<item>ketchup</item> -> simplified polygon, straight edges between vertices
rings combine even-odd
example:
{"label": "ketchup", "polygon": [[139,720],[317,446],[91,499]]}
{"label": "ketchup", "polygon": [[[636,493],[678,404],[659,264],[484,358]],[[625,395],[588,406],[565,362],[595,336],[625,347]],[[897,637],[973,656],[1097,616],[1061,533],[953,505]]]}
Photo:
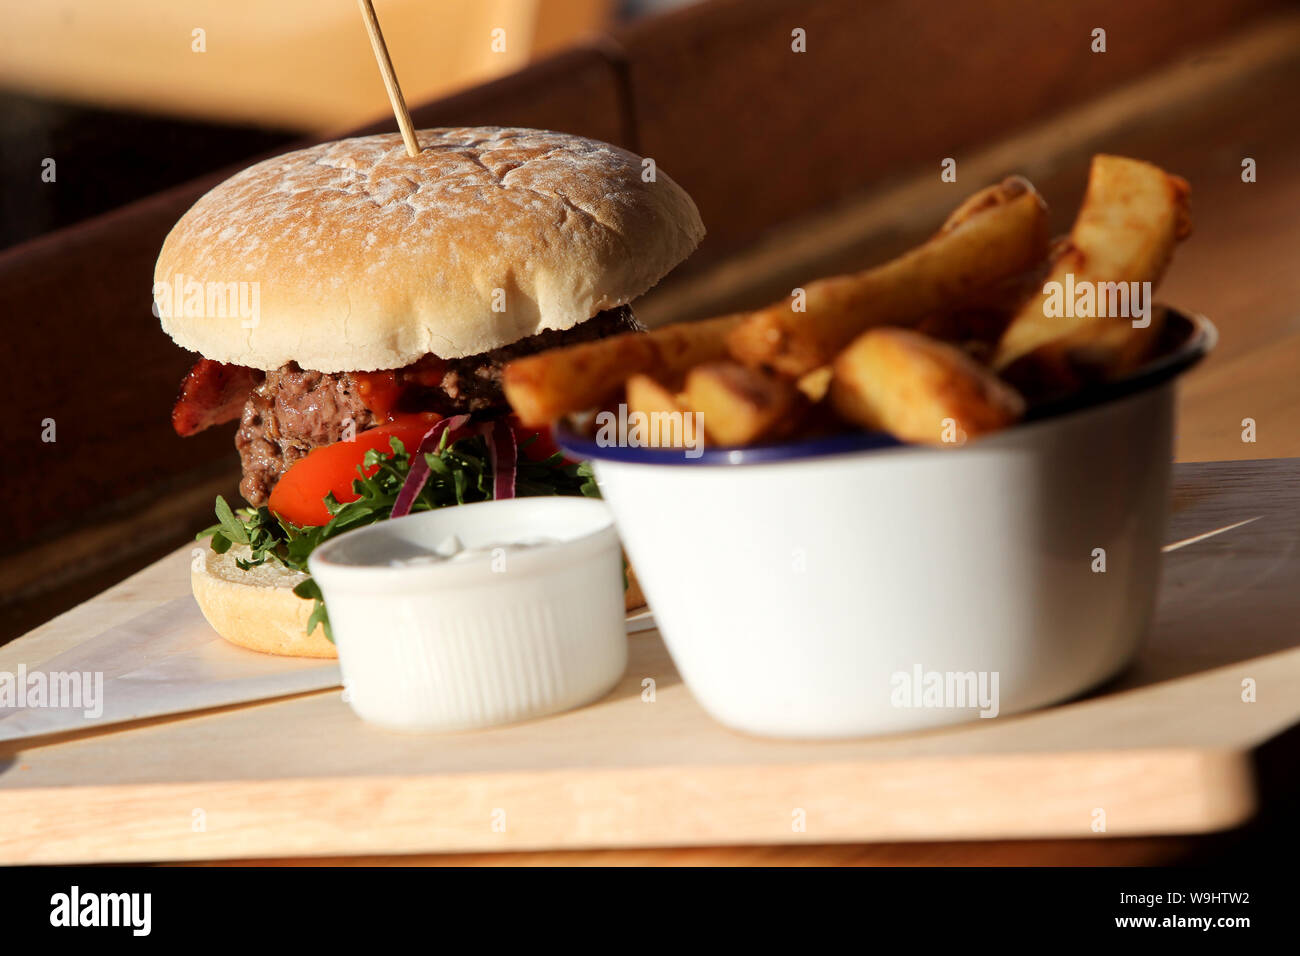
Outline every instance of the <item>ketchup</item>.
{"label": "ketchup", "polygon": [[409,384],[415,384],[427,388],[440,388],[449,362],[434,355],[427,355],[401,371],[402,379]]}
{"label": "ketchup", "polygon": [[352,377],[356,385],[358,396],[366,407],[381,421],[390,421],[403,391],[397,380],[397,372],[390,370],[367,372],[353,372]]}
{"label": "ketchup", "polygon": [[407,390],[413,387],[426,388],[440,388],[448,362],[433,355],[427,355],[416,362],[402,369],[351,373],[361,402],[375,415],[377,421],[392,421]]}

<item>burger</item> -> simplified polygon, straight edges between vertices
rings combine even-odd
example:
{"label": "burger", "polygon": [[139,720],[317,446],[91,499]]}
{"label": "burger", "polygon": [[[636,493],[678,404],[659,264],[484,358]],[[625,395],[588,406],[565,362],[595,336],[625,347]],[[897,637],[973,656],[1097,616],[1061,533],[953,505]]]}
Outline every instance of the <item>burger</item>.
{"label": "burger", "polygon": [[419,131],[419,155],[409,156],[399,135],[377,135],[321,144],[260,162],[213,188],[182,217],[164,241],[154,276],[155,313],[175,343],[198,354],[172,410],[173,427],[182,437],[234,422],[246,508],[216,499],[217,523],[199,535],[208,545],[192,564],[192,590],[206,618],[224,639],[265,653],[334,657],[326,609],[305,562],[316,544],[355,527],[430,508],[515,495],[596,493],[584,465],[563,459],[544,431],[523,429],[510,415],[500,387],[502,366],[520,355],[641,329],[628,305],[692,252],[705,231],[688,194],[647,160],[605,143],[555,132],[512,128],[454,128]]}

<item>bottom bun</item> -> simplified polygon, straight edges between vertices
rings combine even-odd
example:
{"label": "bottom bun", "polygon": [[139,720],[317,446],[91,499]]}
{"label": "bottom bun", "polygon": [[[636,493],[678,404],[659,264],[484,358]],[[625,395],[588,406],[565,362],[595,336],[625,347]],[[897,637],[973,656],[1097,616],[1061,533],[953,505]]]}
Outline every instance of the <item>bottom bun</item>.
{"label": "bottom bun", "polygon": [[[236,558],[249,558],[249,548],[237,545],[222,555],[209,548],[191,566],[191,586],[198,605],[207,621],[220,636],[231,643],[260,652],[284,656],[319,658],[337,658],[337,649],[318,624],[309,636],[305,630],[315,602],[295,596],[292,589],[309,576],[305,573],[291,570],[269,562],[246,571],[235,565]],[[632,568],[628,564],[624,606],[628,611],[644,607],[645,600]]]}
{"label": "bottom bun", "polygon": [[196,559],[191,569],[191,584],[195,598],[205,618],[220,636],[231,643],[260,652],[285,656],[320,658],[337,658],[336,648],[318,624],[309,636],[305,630],[315,602],[295,596],[292,588],[307,578],[306,574],[268,563],[244,572],[235,563],[235,557],[248,557],[248,548],[236,547],[222,555],[206,548],[201,560]]}
{"label": "bottom bun", "polygon": [[638,610],[645,607],[647,603],[638,580],[634,569],[631,564],[627,562],[625,557],[625,578],[626,584],[624,598],[626,611]]}

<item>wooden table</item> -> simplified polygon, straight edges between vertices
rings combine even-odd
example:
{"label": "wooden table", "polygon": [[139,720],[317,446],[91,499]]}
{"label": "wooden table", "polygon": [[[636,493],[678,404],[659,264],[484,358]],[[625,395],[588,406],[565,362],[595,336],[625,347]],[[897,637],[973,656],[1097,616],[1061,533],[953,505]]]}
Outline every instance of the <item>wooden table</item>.
{"label": "wooden table", "polygon": [[[1124,674],[1076,700],[1003,719],[855,740],[779,741],[731,732],[700,709],[653,631],[632,635],[627,672],[610,694],[586,707],[519,725],[435,737],[387,732],[361,722],[334,689],[116,725],[92,724],[40,740],[0,741],[0,844],[0,862],[83,862],[302,854],[458,852],[728,844],[1074,837],[1098,843],[1136,835],[1213,833],[1252,820],[1260,807],[1257,761],[1300,717],[1300,649],[1283,623],[1299,617],[1300,458],[1269,461],[1184,464],[1175,471],[1161,598],[1149,637]],[[95,669],[62,653],[104,629],[147,615],[165,618],[168,635],[214,640],[188,594],[189,549],[184,548],[0,652],[0,672],[55,659],[40,670]],[[206,659],[234,664],[249,653],[218,645]],[[137,690],[160,678],[155,670],[132,679]],[[1257,700],[1240,699],[1245,679],[1258,688]],[[642,695],[646,677],[657,685],[652,702]],[[138,665],[114,654],[124,673]]]}
{"label": "wooden table", "polygon": [[[1294,250],[1300,247],[1300,135],[1291,115],[1300,86],[1300,59],[1258,41],[1254,47],[1228,43],[1194,70],[1186,62],[962,160],[963,177],[986,182],[1011,169],[1023,169],[1061,210],[1056,224],[1066,224],[1089,155],[1104,150],[1151,158],[1193,182],[1196,233],[1181,250],[1160,296],[1172,303],[1210,315],[1221,329],[1221,347],[1181,388],[1177,460],[1198,461],[1300,456],[1300,270],[1295,269]],[[1219,836],[1142,839],[719,848],[278,861],[282,863],[505,864],[820,864],[825,865],[1146,864],[1242,856],[1296,837],[1298,826],[1275,808],[1295,792],[1298,741],[1287,733],[1261,755],[1264,812],[1245,830]],[[800,223],[711,271],[646,300],[644,316],[665,319],[762,301],[790,288],[789,280],[878,260],[942,217],[949,199],[934,189],[929,172],[814,221]],[[1239,164],[1246,155],[1259,161],[1259,182],[1242,183]],[[1245,417],[1256,422],[1256,442],[1241,440]],[[1250,70],[1227,68],[1252,63]]]}

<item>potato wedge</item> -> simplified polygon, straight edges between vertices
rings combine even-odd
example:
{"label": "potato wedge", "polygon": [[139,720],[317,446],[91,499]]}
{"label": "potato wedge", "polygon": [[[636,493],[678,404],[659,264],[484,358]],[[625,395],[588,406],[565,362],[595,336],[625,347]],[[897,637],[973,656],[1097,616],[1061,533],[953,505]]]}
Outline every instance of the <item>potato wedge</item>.
{"label": "potato wedge", "polygon": [[643,413],[681,411],[685,408],[678,398],[679,389],[670,387],[658,379],[649,375],[639,373],[629,377],[626,383],[626,398],[629,412],[639,411]]}
{"label": "potato wedge", "polygon": [[647,420],[660,422],[659,427],[648,430],[650,447],[698,447],[704,436],[698,434],[697,419],[678,398],[677,392],[649,375],[635,374],[628,379],[626,385],[626,400],[629,417],[637,413],[646,416]]}
{"label": "potato wedge", "polygon": [[1068,237],[1060,237],[1049,246],[1048,256],[1029,269],[1001,280],[980,290],[969,303],[953,311],[929,315],[910,327],[932,337],[964,346],[975,342],[987,347],[987,354],[992,354],[1005,330],[1021,306],[1040,291],[1049,272],[1068,244]]}
{"label": "potato wedge", "polygon": [[832,374],[832,368],[828,365],[818,368],[800,377],[796,384],[800,391],[811,401],[815,403],[820,402],[824,399],[828,390]]}
{"label": "potato wedge", "polygon": [[1022,416],[1025,404],[1017,392],[959,349],[908,329],[882,328],[863,333],[835,359],[829,397],[832,407],[847,421],[872,429],[882,429],[905,441],[937,445],[958,444],[1012,424]]}
{"label": "potato wedge", "polygon": [[686,378],[683,400],[690,410],[701,413],[705,434],[710,442],[725,445],[745,445],[782,436],[790,431],[808,406],[808,401],[794,382],[771,373],[726,361],[702,364],[691,370]]}
{"label": "potato wedge", "polygon": [[[1052,341],[1069,336],[1107,341],[1116,356],[1145,352],[1144,342],[1153,342],[1158,336],[1158,329],[1134,325],[1135,289],[1149,310],[1153,305],[1140,284],[1149,283],[1151,291],[1161,279],[1177,242],[1191,231],[1187,207],[1188,183],[1146,162],[1102,154],[1093,159],[1086,194],[1067,243],[1039,290],[1015,314],[1001,338],[992,365],[998,371]],[[1098,325],[1102,328],[1085,330],[1084,325]]]}
{"label": "potato wedge", "polygon": [[631,375],[640,373],[669,378],[703,362],[719,359],[726,355],[725,335],[742,319],[739,315],[671,325],[646,333],[627,333],[596,341],[549,350],[508,363],[502,375],[505,396],[523,423],[532,427],[547,424],[562,415],[595,407],[617,391]]}
{"label": "potato wedge", "polygon": [[868,328],[885,325],[912,325],[927,316],[955,311],[979,299],[981,291],[1031,269],[1047,255],[1046,208],[1041,198],[1024,179],[1014,178],[982,191],[961,205],[941,230],[927,242],[892,261],[860,273],[817,280],[804,288],[803,311],[794,311],[800,304],[794,297],[754,313],[729,332],[727,342],[732,357],[751,367],[767,366],[795,378],[831,361],[853,338]]}
{"label": "potato wedge", "polygon": [[1015,360],[1001,371],[1001,377],[1016,388],[1031,403],[1061,396],[1095,384],[1122,377],[1137,370],[1159,351],[1166,327],[1166,314],[1163,307],[1155,307],[1152,313],[1150,327],[1134,331],[1129,323],[1086,321],[1071,332],[1050,341]]}
{"label": "potato wedge", "polygon": [[980,213],[1002,204],[1023,192],[1032,192],[1035,188],[1025,177],[1011,176],[1000,182],[981,189],[967,197],[946,218],[939,231],[940,233],[949,232],[963,225]]}
{"label": "potato wedge", "polygon": [[1012,314],[992,309],[971,308],[925,317],[912,328],[929,337],[950,343],[960,345],[970,342],[987,343],[990,353],[1000,338],[1002,332],[1010,320]]}
{"label": "potato wedge", "polygon": [[624,607],[627,612],[646,607],[647,603],[634,568],[624,555],[624,576],[626,583],[624,594]]}

